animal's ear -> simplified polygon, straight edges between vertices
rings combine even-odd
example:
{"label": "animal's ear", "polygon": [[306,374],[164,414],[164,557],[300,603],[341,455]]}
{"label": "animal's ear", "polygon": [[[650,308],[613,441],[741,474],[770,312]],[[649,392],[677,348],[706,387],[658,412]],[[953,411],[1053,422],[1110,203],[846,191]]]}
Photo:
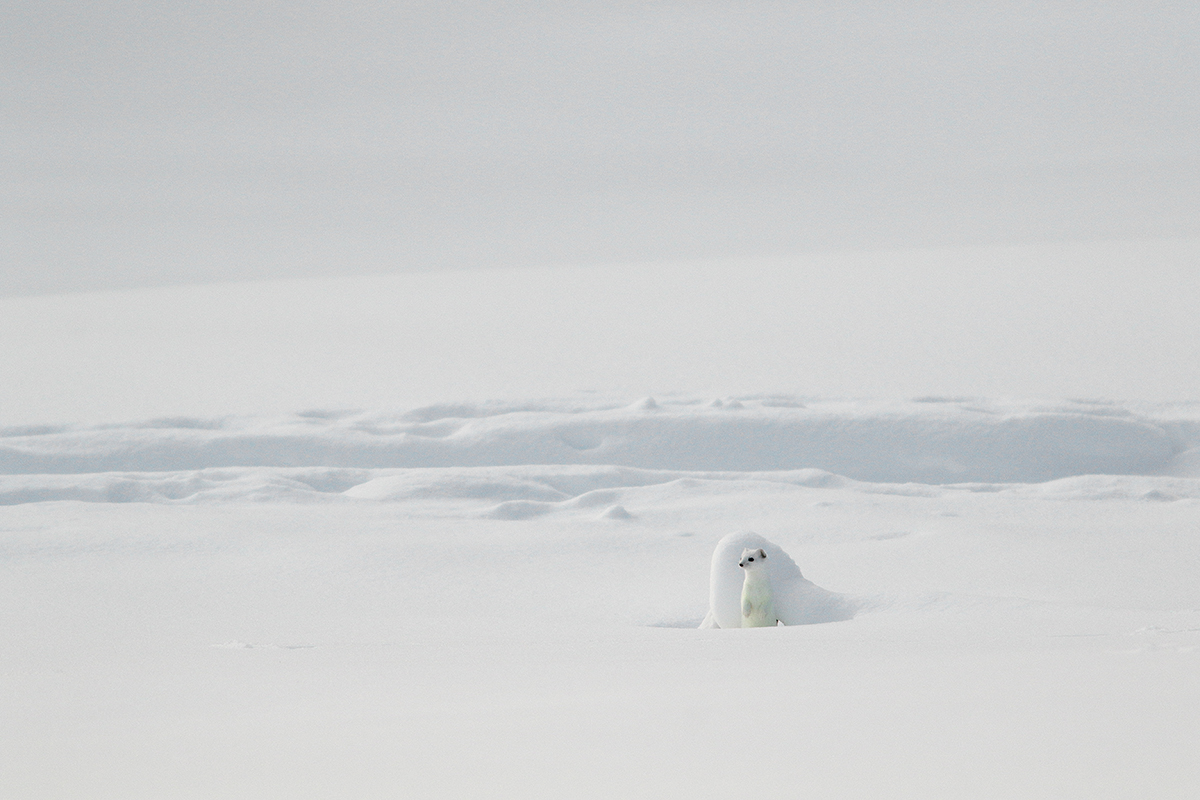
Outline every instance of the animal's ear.
{"label": "animal's ear", "polygon": [[767,557],[765,550],[764,550],[760,548],[759,550],[759,554],[761,559],[766,559]]}

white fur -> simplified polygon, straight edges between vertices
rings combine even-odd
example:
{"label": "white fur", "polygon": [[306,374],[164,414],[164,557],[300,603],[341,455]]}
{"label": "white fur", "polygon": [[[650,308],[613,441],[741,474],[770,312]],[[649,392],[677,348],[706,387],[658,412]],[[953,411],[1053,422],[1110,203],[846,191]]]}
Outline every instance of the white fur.
{"label": "white fur", "polygon": [[738,532],[727,535],[718,542],[712,557],[710,575],[710,607],[701,628],[737,628],[742,626],[742,594],[746,574],[738,565],[744,549],[762,549],[766,554],[774,613],[785,626],[847,620],[853,617],[857,607],[849,598],[822,588],[805,579],[797,565],[779,546],[753,532]]}
{"label": "white fur", "polygon": [[778,623],[778,619],[775,615],[770,577],[765,550],[745,548],[739,563],[745,574],[741,596],[741,627],[775,627]]}

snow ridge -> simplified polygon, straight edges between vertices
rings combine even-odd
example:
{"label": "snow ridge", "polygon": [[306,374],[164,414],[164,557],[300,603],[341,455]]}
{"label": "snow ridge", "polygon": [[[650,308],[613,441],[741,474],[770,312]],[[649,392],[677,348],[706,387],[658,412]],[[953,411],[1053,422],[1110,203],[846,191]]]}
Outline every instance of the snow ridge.
{"label": "snow ridge", "polygon": [[43,474],[174,471],[230,467],[329,467],[361,469],[585,464],[686,471],[750,471],[818,469],[863,481],[940,483],[961,482],[1039,482],[1082,474],[1144,474],[1163,468],[1184,449],[1179,425],[1138,416],[1118,407],[1066,403],[1056,407],[1004,408],[950,401],[883,404],[826,402],[797,407],[771,399],[733,404],[641,402],[622,408],[544,404],[439,406],[401,414],[312,412],[281,418],[172,419],[117,426],[22,429],[0,431],[0,474]]}
{"label": "snow ridge", "polygon": [[[346,501],[427,502],[469,500],[490,502],[489,516],[518,520],[565,508],[620,505],[621,494],[611,491],[683,481],[763,481],[801,486],[852,486],[860,491],[914,494],[949,485],[972,491],[1002,491],[1016,485],[1042,484],[1041,494],[1078,497],[1126,495],[1150,500],[1196,497],[1196,410],[1186,406],[1153,415],[1103,403],[1013,404],[949,398],[924,398],[904,403],[817,401],[764,396],[713,401],[644,399],[631,403],[544,401],[445,404],[399,413],[312,410],[287,417],[178,418],[97,427],[65,426],[0,430],[0,505],[65,499],[95,502]],[[1086,476],[1161,476],[1105,483]]]}

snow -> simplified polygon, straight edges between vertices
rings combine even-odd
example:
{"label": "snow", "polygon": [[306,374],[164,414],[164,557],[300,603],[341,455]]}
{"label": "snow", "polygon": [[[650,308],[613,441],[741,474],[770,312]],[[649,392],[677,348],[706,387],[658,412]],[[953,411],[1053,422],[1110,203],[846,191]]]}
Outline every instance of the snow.
{"label": "snow", "polygon": [[[727,355],[708,349],[727,329],[691,341],[694,326],[646,342],[662,383],[649,386],[613,361],[650,327],[619,328],[611,271],[563,279],[572,291],[593,280],[591,334],[554,315],[462,333],[465,317],[483,307],[466,288],[458,305],[434,291],[452,278],[402,280],[415,319],[450,318],[383,346],[368,333],[396,332],[378,279],[314,284],[279,283],[2,300],[5,409],[0,425],[0,727],[0,794],[17,798],[598,797],[1194,797],[1200,784],[1200,415],[1188,370],[1143,396],[1075,395],[1041,377],[1033,392],[964,393],[940,380],[945,366],[899,365],[931,389],[875,398],[754,384],[772,361],[710,386],[695,377],[754,352],[733,333]],[[715,555],[752,541],[769,548],[805,624],[755,629],[700,628],[708,611],[722,615],[741,571]],[[587,354],[626,378],[599,381],[600,392],[562,392],[538,338],[558,325],[568,372]],[[479,298],[507,279],[510,292],[540,290],[538,304],[561,297],[536,270],[478,277]],[[975,356],[978,374],[1006,374],[1004,363],[946,340],[955,357]],[[1187,335],[1195,319],[1169,316],[1153,336]],[[341,387],[339,359],[378,370]],[[664,312],[679,321],[698,310],[695,294]],[[784,330],[776,335],[781,360],[800,352]],[[1080,330],[1039,345],[1063,354]],[[1104,369],[1152,369],[1123,357]],[[1014,339],[1005,360],[1032,353]],[[240,312],[225,303],[240,293],[251,300]],[[839,330],[866,330],[862,315]],[[364,314],[335,320],[360,301]],[[846,346],[868,354],[867,336]],[[257,355],[239,361],[240,340]]]}
{"label": "snow", "polygon": [[[411,798],[1200,798],[1200,143],[1200,16],[1190,4],[702,3],[157,3],[6,3],[0,103],[0,800]],[[783,626],[741,630],[732,606],[745,576],[726,556],[747,543],[769,549]]]}
{"label": "snow", "polygon": [[521,402],[422,408],[402,413],[303,414],[271,418],[167,419],[99,426],[46,426],[0,430],[0,467],[7,474],[198,470],[225,467],[429,468],[535,465],[610,465],[648,470],[763,471],[818,469],[869,482],[1040,482],[1080,474],[1138,474],[1168,469],[1188,448],[1200,428],[1200,412],[1189,406],[1162,406],[1139,413],[1116,403],[1084,402],[1026,405],[926,398],[918,402],[809,401],[805,406],[776,398],[740,399],[735,407],[686,398],[614,408],[602,405]]}
{"label": "snow", "polygon": [[[739,790],[784,791],[802,784],[817,796],[1126,796],[1129,788],[1182,799],[1196,786],[1199,630],[1197,499],[1155,502],[942,489],[905,493],[753,481],[723,483],[695,480],[622,491],[635,520],[596,519],[598,507],[564,508],[525,519],[499,519],[446,499],[438,511],[413,503],[25,503],[3,509],[4,785],[16,796],[152,797],[167,794],[244,797],[405,794],[409,796],[718,796]],[[709,559],[719,538],[735,526],[754,527],[787,548],[815,583],[856,598],[863,606],[850,621],[764,630],[695,630],[707,602]],[[750,742],[766,765],[750,775],[730,750]]]}
{"label": "snow", "polygon": [[650,396],[662,404],[675,394],[711,400],[758,395],[805,403],[811,398],[1018,398],[1185,401],[1200,397],[1200,331],[1194,300],[1200,293],[1200,239],[1188,239],[801,255],[787,258],[456,271],[338,279],[218,284],[38,297],[0,297],[0,405],[4,426],[186,418],[193,419],[367,409],[404,410],[469,403],[591,397],[624,407]]}

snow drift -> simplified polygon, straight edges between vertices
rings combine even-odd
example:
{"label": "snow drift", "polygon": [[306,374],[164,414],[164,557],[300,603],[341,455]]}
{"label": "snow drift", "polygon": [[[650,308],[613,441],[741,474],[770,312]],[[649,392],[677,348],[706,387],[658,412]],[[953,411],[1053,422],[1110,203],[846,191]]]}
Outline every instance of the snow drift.
{"label": "snow drift", "polygon": [[1150,417],[1110,404],[1008,405],[940,399],[893,404],[761,398],[733,401],[646,401],[624,406],[576,403],[468,404],[431,407],[403,413],[317,412],[270,418],[171,419],[102,427],[61,426],[0,430],[0,474],[58,474],[183,471],[233,467],[316,467],[362,469],[552,465],[606,465],[653,470],[698,471],[766,471],[816,469],[862,481],[897,483],[1040,482],[1085,474],[1145,474],[1165,469],[1195,435],[1195,422]]}

